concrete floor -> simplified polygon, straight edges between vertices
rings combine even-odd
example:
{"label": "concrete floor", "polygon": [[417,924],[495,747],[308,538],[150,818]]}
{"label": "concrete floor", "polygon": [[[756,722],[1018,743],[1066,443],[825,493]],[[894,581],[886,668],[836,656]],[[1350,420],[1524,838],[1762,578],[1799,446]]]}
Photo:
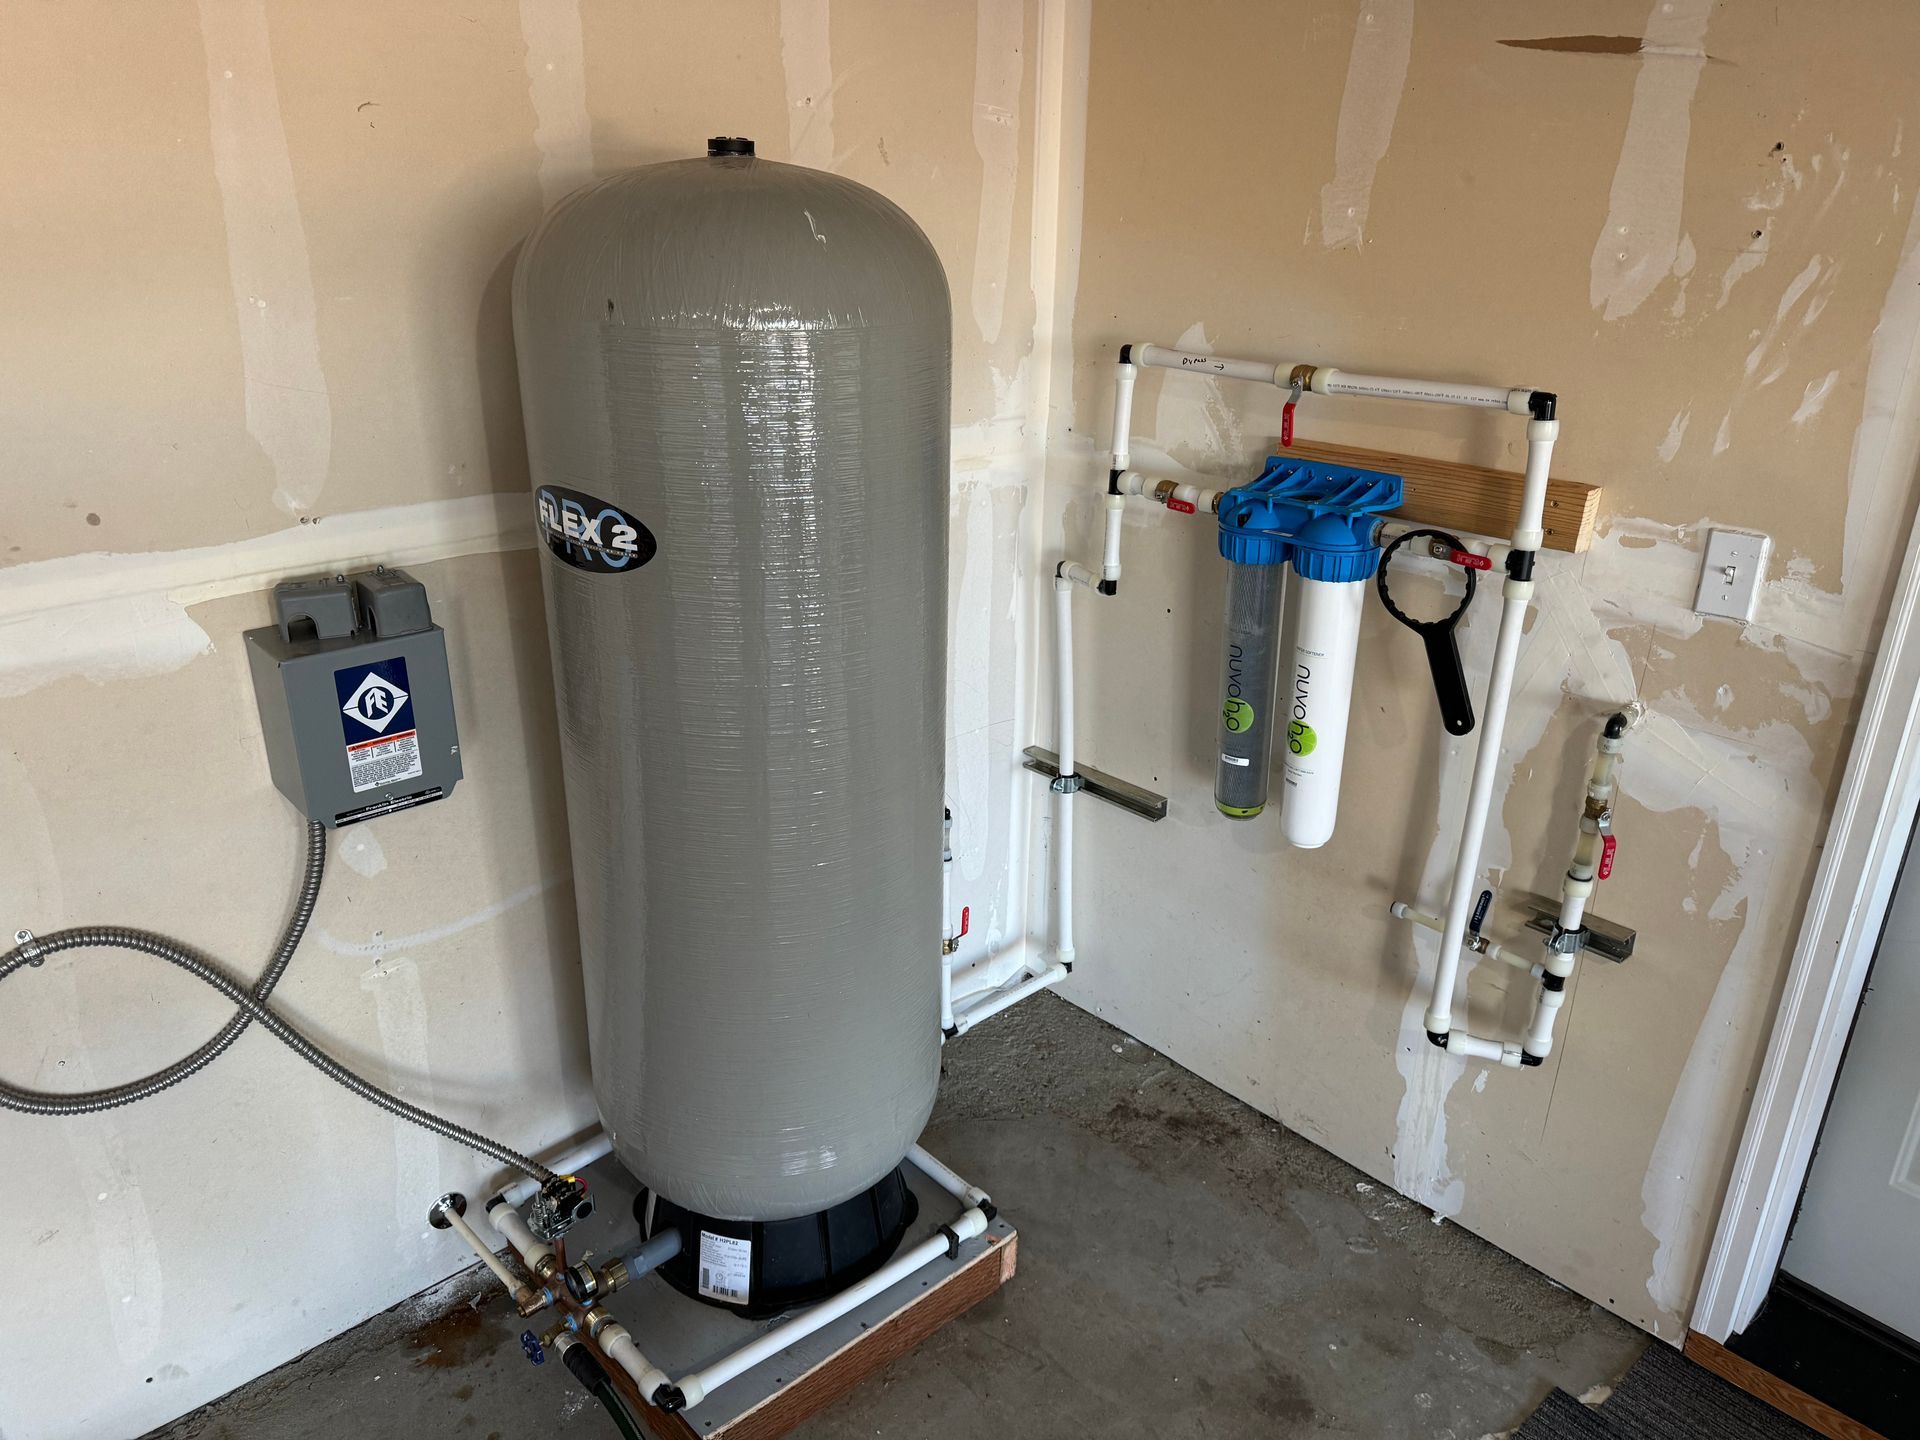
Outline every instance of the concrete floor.
{"label": "concrete floor", "polygon": [[[1019,1273],[1010,1285],[795,1433],[813,1440],[871,1437],[1077,1437],[1099,1434],[1481,1440],[1515,1427],[1555,1384],[1578,1394],[1623,1373],[1648,1342],[1642,1334],[1453,1225],[1435,1225],[1427,1213],[1154,1052],[1052,996],[1040,995],[952,1045],[928,1147],[989,1189],[1020,1233]],[[427,1440],[528,1440],[557,1432],[613,1436],[612,1427],[561,1366],[529,1367],[516,1339],[524,1325],[474,1271],[388,1312],[154,1435],[152,1440]],[[612,1196],[632,1194],[622,1174],[600,1176],[604,1249],[633,1230]]]}

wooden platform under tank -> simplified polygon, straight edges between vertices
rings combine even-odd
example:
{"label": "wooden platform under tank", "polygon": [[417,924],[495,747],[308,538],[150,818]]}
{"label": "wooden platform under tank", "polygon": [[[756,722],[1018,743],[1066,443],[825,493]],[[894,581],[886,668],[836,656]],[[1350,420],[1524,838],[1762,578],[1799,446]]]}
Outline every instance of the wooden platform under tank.
{"label": "wooden platform under tank", "polygon": [[[978,1237],[963,1244],[954,1259],[941,1258],[725,1386],[687,1412],[669,1414],[647,1404],[623,1372],[613,1371],[634,1414],[656,1440],[766,1440],[785,1435],[952,1320],[993,1294],[1015,1274],[1018,1235],[1003,1213]],[[668,1373],[677,1376],[698,1368],[750,1340],[777,1321],[754,1322],[679,1295],[654,1277],[610,1298],[606,1307],[632,1332],[641,1349]],[[956,1202],[909,1164],[906,1171],[921,1211],[902,1248],[925,1239],[955,1214]]]}

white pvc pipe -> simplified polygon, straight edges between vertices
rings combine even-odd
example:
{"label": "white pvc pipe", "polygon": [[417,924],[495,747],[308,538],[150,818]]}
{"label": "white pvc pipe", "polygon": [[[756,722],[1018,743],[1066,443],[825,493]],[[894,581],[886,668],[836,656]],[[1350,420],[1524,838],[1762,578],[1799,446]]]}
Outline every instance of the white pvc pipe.
{"label": "white pvc pipe", "polygon": [[[1457,534],[1461,549],[1477,556],[1485,557],[1496,567],[1502,564],[1512,547],[1505,540],[1495,540],[1468,534]],[[1394,521],[1381,521],[1376,527],[1373,536],[1375,545],[1383,549],[1400,536],[1416,530],[1438,528],[1416,521]]]}
{"label": "white pvc pipe", "polygon": [[[1057,769],[1062,781],[1076,773],[1071,584],[1057,576],[1054,587],[1056,686],[1056,727]],[[1054,791],[1054,862],[1057,904],[1055,961],[1060,966],[1071,966],[1074,959],[1073,908],[1073,792],[1064,786]]]}
{"label": "white pvc pipe", "polygon": [[[1478,408],[1497,409],[1516,414],[1529,414],[1530,388],[1357,374],[1323,366],[1311,366],[1310,392],[1330,396],[1358,396]],[[1135,364],[1197,373],[1286,387],[1295,366],[1286,362],[1276,363],[1197,354],[1153,345],[1135,345],[1131,351]]]}
{"label": "white pvc pipe", "polygon": [[1552,990],[1543,986],[1537,993],[1535,1005],[1523,1044],[1527,1053],[1543,1059],[1551,1053],[1557,1016],[1567,993],[1563,990]]}
{"label": "white pvc pipe", "polygon": [[991,1199],[986,1192],[973,1185],[919,1144],[915,1144],[910,1150],[907,1158],[924,1174],[954,1198],[969,1206],[979,1205]]}
{"label": "white pvc pipe", "polygon": [[1132,346],[1134,364],[1284,386],[1282,367],[1270,362],[1234,359],[1188,352],[1149,344]]}
{"label": "white pvc pipe", "polygon": [[1427,403],[1502,410],[1510,413],[1527,414],[1531,389],[1355,374],[1328,367],[1315,367],[1309,387],[1312,393],[1333,396],[1361,396]]}
{"label": "white pvc pipe", "polygon": [[1134,364],[1123,362],[1116,365],[1115,378],[1115,404],[1111,442],[1111,469],[1125,471],[1129,463],[1130,421],[1134,388],[1138,372]]}
{"label": "white pvc pipe", "polygon": [[1509,1068],[1518,1068],[1522,1065],[1520,1045],[1510,1042],[1501,1042],[1474,1036],[1460,1030],[1454,1030],[1449,1034],[1447,1048],[1449,1053],[1465,1057],[1492,1061]]}
{"label": "white pvc pipe", "polygon": [[[941,1231],[918,1244],[860,1283],[772,1328],[709,1366],[676,1382],[688,1410],[701,1402],[717,1388],[785,1350],[948,1253],[949,1237]],[[980,1209],[969,1206],[947,1226],[961,1243],[985,1233],[988,1223]]]}
{"label": "white pvc pipe", "polygon": [[640,1351],[630,1332],[615,1321],[604,1326],[594,1339],[608,1359],[619,1365],[635,1382],[642,1396],[650,1401],[660,1387],[671,1384],[670,1377]]}
{"label": "white pvc pipe", "polygon": [[518,1254],[531,1273],[538,1274],[541,1263],[553,1255],[553,1249],[534,1235],[519,1212],[511,1205],[503,1202],[495,1206],[487,1213],[491,1226]]}
{"label": "white pvc pipe", "polygon": [[958,1033],[964,1033],[978,1023],[995,1015],[1024,999],[1065,979],[1068,973],[1064,964],[1056,963],[1016,985],[996,991],[980,1003],[956,1011],[954,1024]]}
{"label": "white pvc pipe", "polygon": [[517,1301],[522,1291],[528,1289],[526,1282],[517,1277],[485,1243],[463,1216],[451,1207],[442,1207],[440,1213]]}
{"label": "white pvc pipe", "polygon": [[953,1029],[952,986],[952,956],[958,952],[951,948],[955,939],[952,912],[952,877],[953,855],[951,845],[952,822],[950,817],[943,817],[942,898],[942,950],[940,958],[940,1022],[943,1032]]}
{"label": "white pvc pipe", "polygon": [[[1508,578],[1504,581],[1502,610],[1446,916],[1425,1023],[1428,1034],[1447,1034],[1452,1028],[1452,1004],[1461,947],[1478,884],[1478,862],[1496,774],[1516,663],[1534,583]],[[1515,550],[1535,550],[1544,537],[1541,528],[1550,455],[1558,432],[1557,420],[1529,422],[1526,478],[1512,544]]]}
{"label": "white pvc pipe", "polygon": [[[1543,965],[1493,941],[1483,939],[1479,945],[1469,947],[1485,957],[1526,972],[1536,979],[1546,972]],[[1403,902],[1395,901],[1391,907],[1391,912],[1395,917],[1437,933],[1444,931],[1444,921],[1441,917],[1417,910]]]}
{"label": "white pvc pipe", "polygon": [[[1027,978],[990,988],[968,984],[966,975],[957,980],[949,966],[943,964],[942,1030],[958,1036],[982,1021],[1065,978],[1075,955],[1073,920],[1073,793],[1069,790],[1053,790],[1051,866],[1056,913],[1054,961],[1043,965],[1030,955],[1025,961]],[[1072,587],[1091,584],[1093,576],[1082,567],[1063,561],[1054,580],[1054,611],[1057,774],[1071,776],[1076,763],[1072,625]],[[985,998],[971,1005],[957,1004],[981,993]]]}
{"label": "white pvc pipe", "polygon": [[1123,495],[1110,493],[1105,496],[1105,509],[1101,579],[1106,582],[1117,582],[1121,575],[1121,538],[1125,499]]}
{"label": "white pvc pipe", "polygon": [[1076,955],[1073,922],[1073,795],[1070,791],[1056,792],[1055,816],[1056,886],[1058,910],[1056,925],[1055,964],[1062,967],[1071,967]]}
{"label": "white pvc pipe", "polygon": [[[1594,890],[1603,839],[1598,821],[1583,811],[1570,865],[1563,880],[1558,927],[1564,933],[1577,933],[1583,924],[1585,907]],[[1528,1055],[1542,1061],[1552,1052],[1558,1013],[1564,1004],[1566,992],[1563,988],[1551,989],[1543,984],[1538,993],[1523,1045]],[[1613,773],[1623,741],[1602,731],[1589,772],[1585,796],[1602,808],[1609,808],[1615,787]],[[1576,968],[1577,952],[1564,952],[1548,947],[1545,967],[1564,982]]]}
{"label": "white pvc pipe", "polygon": [[996,990],[1008,983],[1032,973],[1037,963],[1044,966],[1046,945],[1023,936],[1002,947],[952,967],[951,986],[956,1007],[973,998]]}
{"label": "white pvc pipe", "polygon": [[1071,584],[1057,575],[1054,584],[1054,625],[1056,676],[1056,751],[1058,759],[1058,773],[1063,777],[1073,774],[1076,761],[1074,738],[1074,700]]}
{"label": "white pvc pipe", "polygon": [[1545,541],[1544,516],[1552,451],[1558,437],[1558,420],[1530,420],[1527,427],[1528,450],[1518,522],[1511,542],[1513,549],[1537,551]]}

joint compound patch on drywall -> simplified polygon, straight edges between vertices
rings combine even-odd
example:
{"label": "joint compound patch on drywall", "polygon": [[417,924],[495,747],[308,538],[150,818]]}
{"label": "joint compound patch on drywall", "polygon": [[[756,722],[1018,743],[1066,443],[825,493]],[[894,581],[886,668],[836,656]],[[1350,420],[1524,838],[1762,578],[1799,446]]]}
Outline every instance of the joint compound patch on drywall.
{"label": "joint compound patch on drywall", "polygon": [[[1198,371],[1180,374],[1173,382],[1162,381],[1155,425],[1156,433],[1193,437],[1172,447],[1168,453],[1186,468],[1200,472],[1243,469],[1247,452],[1241,408],[1224,392],[1219,378]],[[1202,322],[1194,322],[1177,338],[1174,348],[1196,354],[1211,355],[1214,347]]]}
{"label": "joint compound patch on drywall", "polygon": [[1024,615],[1030,613],[1031,550],[1037,545],[1037,522],[1029,462],[1033,440],[1028,418],[1034,395],[1032,356],[1023,356],[1008,375],[995,368],[991,416],[951,428],[948,630],[947,802],[954,816],[954,909],[971,908],[969,935],[957,957],[955,996],[962,999],[977,976],[993,974],[997,983],[1024,969],[1028,902],[1027,853],[1034,794],[1030,774],[1020,767],[1015,736],[1028,727],[1031,651]]}
{"label": "joint compound patch on drywall", "polygon": [[519,14],[529,95],[536,121],[534,140],[539,154],[538,179],[543,203],[547,208],[594,176],[592,129],[586,98],[584,49],[578,0],[520,0]]}
{"label": "joint compound patch on drywall", "polygon": [[[400,1098],[433,1112],[437,1105],[431,1070],[430,1031],[419,966],[410,958],[395,955],[377,963],[361,977],[361,989],[373,998],[387,1087]],[[433,1133],[395,1117],[391,1124],[395,1158],[393,1247],[398,1258],[411,1260],[418,1220],[420,1196],[441,1194],[440,1141]]]}
{"label": "joint compound patch on drywall", "polygon": [[192,604],[265,590],[289,576],[382,563],[399,567],[474,554],[529,548],[535,542],[523,495],[492,493],[349,513],[228,544],[137,554],[98,552],[47,559],[0,569],[0,696],[18,695],[71,675],[98,683],[177,670],[214,648],[212,640],[187,612]]}
{"label": "joint compound patch on drywall", "polygon": [[1839,376],[1839,370],[1829,370],[1821,377],[1808,381],[1804,387],[1801,400],[1788,421],[1796,427],[1801,427],[1820,413],[1836,386]]}
{"label": "joint compound patch on drywall", "polygon": [[1775,382],[1787,370],[1789,338],[1804,326],[1789,327],[1785,324],[1789,316],[1822,276],[1824,267],[1830,275],[1831,270],[1819,255],[1813,255],[1785,287],[1769,323],[1760,333],[1744,358],[1741,375],[1715,436],[1711,453],[1717,457],[1731,447],[1735,417],[1751,394]]}
{"label": "joint compound patch on drywall", "polygon": [[[77,1191],[82,1217],[91,1227],[98,1284],[89,1288],[78,1276],[63,1302],[70,1317],[85,1316],[96,1334],[103,1318],[120,1363],[129,1370],[145,1365],[164,1339],[165,1276],[151,1215],[138,1179],[142,1168],[129,1150],[121,1113],[56,1119],[71,1160],[68,1183]],[[91,1090],[102,1084],[83,1030],[81,1003],[73,965],[48,964],[42,977],[37,1040],[43,1057],[64,1056],[56,1089]]]}
{"label": "joint compound patch on drywall", "polygon": [[1655,0],[1644,32],[1627,129],[1611,187],[1608,214],[1591,256],[1590,303],[1610,321],[1633,313],[1674,269],[1679,253],[1681,215],[1693,100],[1707,56],[1704,47],[1712,0]]}
{"label": "joint compound patch on drywall", "polygon": [[1360,7],[1337,124],[1333,178],[1321,190],[1321,243],[1327,249],[1358,249],[1364,244],[1376,170],[1386,154],[1405,87],[1410,60],[1414,17],[1414,0],[1366,0]]}
{"label": "joint compound patch on drywall", "polygon": [[1914,362],[1920,343],[1920,202],[1912,206],[1899,260],[1871,339],[1862,416],[1855,434],[1848,465],[1848,494],[1841,569],[1841,590],[1857,603],[1877,610],[1879,579],[1889,573],[1905,537],[1904,511],[1908,502],[1916,457],[1920,455],[1920,416],[1911,400],[1920,376]]}
{"label": "joint compound patch on drywall", "polygon": [[372,830],[373,821],[353,826],[336,844],[336,854],[347,867],[364,877],[371,878],[383,872],[388,867],[383,849]]}
{"label": "joint compound patch on drywall", "polygon": [[290,515],[312,510],[328,479],[332,438],[331,402],[320,360],[315,296],[309,256],[279,101],[264,0],[198,0],[208,81],[211,149],[227,237],[229,269],[241,350],[247,430],[269,460],[275,476],[274,503]]}
{"label": "joint compound patch on drywall", "polygon": [[1019,168],[1018,108],[1024,77],[1024,46],[1025,8],[1022,0],[979,0],[976,17],[976,52],[973,100],[972,137],[982,168],[971,299],[973,315],[982,340],[991,346],[998,340],[1002,326],[1013,243],[1013,211]]}
{"label": "joint compound patch on drywall", "polygon": [[793,163],[830,171],[835,165],[833,117],[833,75],[831,59],[829,0],[780,0],[779,26],[788,118],[789,158]]}
{"label": "joint compound patch on drywall", "polygon": [[[1797,891],[1774,873],[1779,858],[1804,856],[1815,842],[1820,800],[1809,742],[1794,726],[1776,721],[1738,732],[1715,731],[1679,696],[1655,696],[1631,739],[1620,773],[1621,796],[1654,811],[1699,810],[1728,857],[1731,877],[1720,893],[1707,898],[1711,918],[1740,922],[1739,934],[1684,1064],[1643,1188],[1643,1223],[1657,1242],[1649,1293],[1676,1325],[1689,1298],[1745,1076],[1727,1064],[1730,1049],[1759,1024],[1769,995],[1765,939],[1790,922]],[[1637,699],[1638,661],[1609,629],[1690,631],[1703,623],[1688,605],[1698,553],[1671,541],[1664,547],[1688,556],[1685,567],[1661,564],[1660,546],[1625,548],[1613,531],[1587,557],[1541,555],[1533,621],[1523,641],[1480,866],[1483,874],[1512,865],[1511,843],[1501,819],[1505,791],[1568,698],[1599,714]],[[1443,1214],[1458,1213],[1465,1194],[1448,1166],[1445,1104],[1468,1065],[1425,1041],[1424,1014],[1438,937],[1413,932],[1420,973],[1403,1009],[1398,1065],[1405,1082],[1394,1151],[1396,1188]],[[1442,753],[1440,827],[1422,878],[1423,895],[1446,894],[1474,748],[1461,743]],[[1470,616],[1460,632],[1469,670],[1487,663],[1496,615]],[[1456,1003],[1464,995],[1475,960],[1463,955]],[[1610,560],[1581,579],[1586,561],[1611,551]]]}
{"label": "joint compound patch on drywall", "polygon": [[550,877],[522,887],[496,901],[451,921],[412,933],[390,937],[377,930],[365,941],[343,939],[320,927],[313,932],[316,941],[333,954],[381,958],[405,950],[417,950],[486,924],[523,905],[564,881],[570,881],[570,877]]}
{"label": "joint compound patch on drywall", "polygon": [[[1470,1062],[1436,1047],[1427,1039],[1425,1015],[1438,960],[1440,936],[1421,927],[1409,927],[1416,961],[1414,982],[1403,1006],[1395,1060],[1405,1088],[1396,1116],[1393,1152],[1393,1186],[1403,1194],[1443,1216],[1458,1216],[1465,1201],[1465,1183],[1452,1174],[1448,1149],[1446,1103]],[[1448,893],[1479,737],[1448,738],[1441,750],[1435,832],[1419,879],[1421,896],[1444,896]],[[1544,731],[1558,698],[1530,694],[1517,675],[1503,754],[1531,749]],[[1483,674],[1490,670],[1498,624],[1497,607],[1472,607],[1455,634],[1468,674]],[[1481,852],[1480,868],[1505,868],[1511,861],[1509,840],[1499,821],[1508,775],[1497,780]],[[1465,1029],[1466,1017],[1460,1003],[1478,959],[1468,951],[1461,956],[1455,994],[1457,1021]]]}

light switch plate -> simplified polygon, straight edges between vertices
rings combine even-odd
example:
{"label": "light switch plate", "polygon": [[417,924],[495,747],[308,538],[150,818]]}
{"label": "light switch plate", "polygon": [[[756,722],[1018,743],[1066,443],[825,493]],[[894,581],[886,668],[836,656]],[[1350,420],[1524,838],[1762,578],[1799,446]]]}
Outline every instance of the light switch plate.
{"label": "light switch plate", "polygon": [[1764,579],[1771,548],[1771,538],[1764,534],[1715,528],[1708,533],[1701,578],[1695,604],[1696,613],[1730,618],[1745,623],[1752,621],[1759,583]]}

